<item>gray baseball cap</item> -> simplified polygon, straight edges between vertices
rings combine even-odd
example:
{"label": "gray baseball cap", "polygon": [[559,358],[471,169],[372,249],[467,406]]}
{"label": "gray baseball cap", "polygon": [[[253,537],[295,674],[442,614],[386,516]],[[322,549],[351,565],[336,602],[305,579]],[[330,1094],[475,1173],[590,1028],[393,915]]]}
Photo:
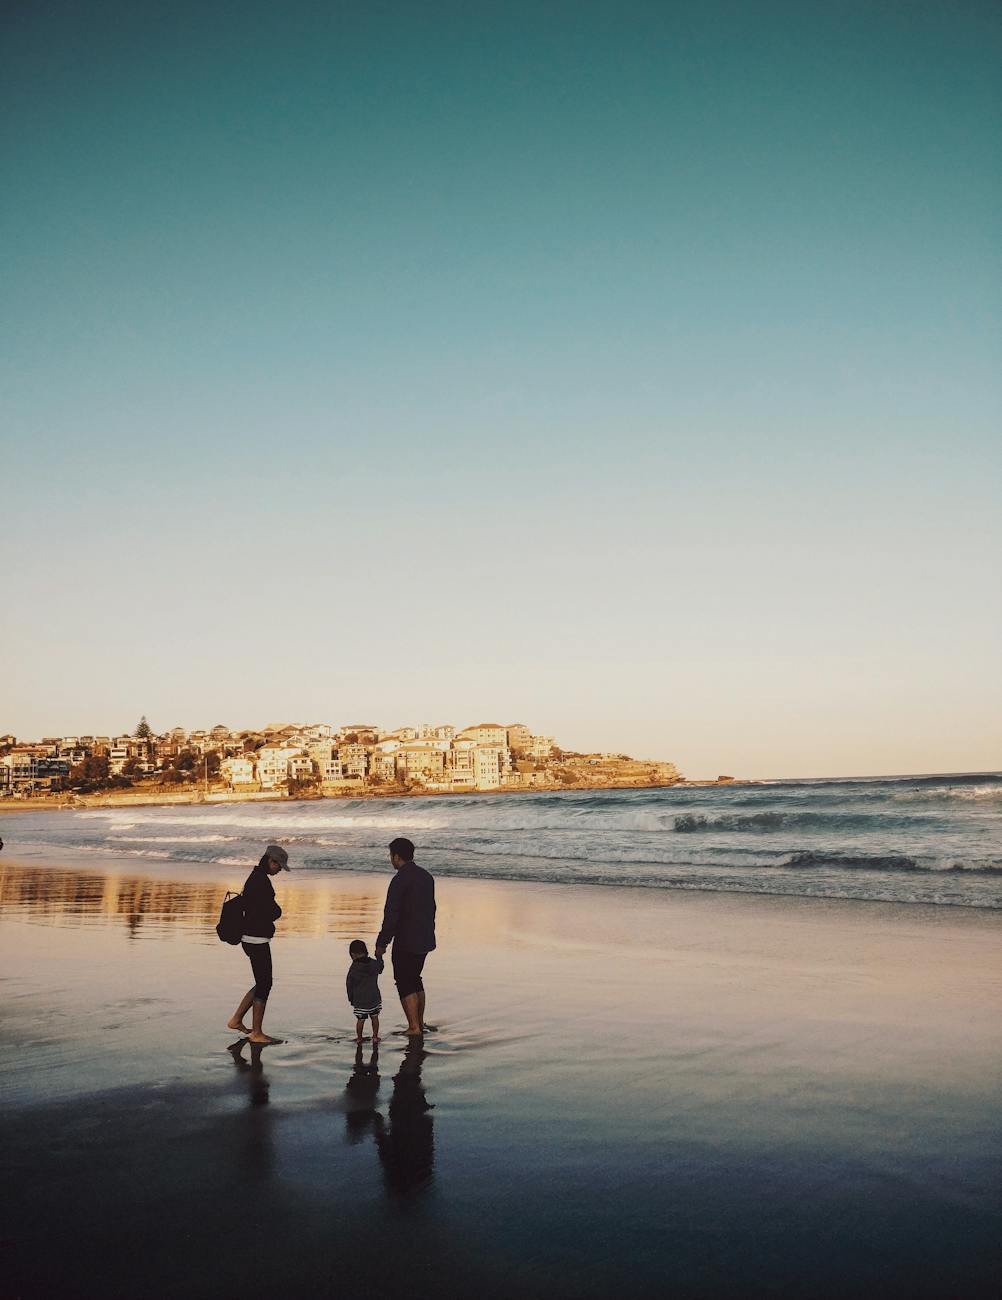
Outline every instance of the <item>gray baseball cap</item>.
{"label": "gray baseball cap", "polygon": [[267,857],[280,866],[281,869],[290,870],[288,863],[288,854],[286,850],[280,846],[274,845],[269,845],[265,852]]}

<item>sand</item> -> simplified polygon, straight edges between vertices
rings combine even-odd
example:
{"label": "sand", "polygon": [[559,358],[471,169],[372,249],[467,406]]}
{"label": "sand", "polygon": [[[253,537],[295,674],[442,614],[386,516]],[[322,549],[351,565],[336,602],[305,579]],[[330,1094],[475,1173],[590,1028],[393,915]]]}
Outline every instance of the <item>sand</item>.
{"label": "sand", "polygon": [[274,947],[275,986],[265,1027],[287,1041],[258,1053],[239,1048],[224,1024],[250,979],[245,956],[219,943],[212,929],[224,889],[243,875],[202,879],[207,869],[163,864],[154,876],[5,863],[0,870],[0,941],[5,1009],[2,1025],[3,1296],[227,1296],[251,1288],[293,1296],[341,1293],[363,1296],[993,1296],[999,1287],[1002,916],[966,909],[439,879],[440,950],[427,963],[428,1018],[438,1029],[409,1051],[386,976],[383,1045],[358,1057],[343,983],[349,939],[375,936],[388,876],[279,877],[284,916]]}

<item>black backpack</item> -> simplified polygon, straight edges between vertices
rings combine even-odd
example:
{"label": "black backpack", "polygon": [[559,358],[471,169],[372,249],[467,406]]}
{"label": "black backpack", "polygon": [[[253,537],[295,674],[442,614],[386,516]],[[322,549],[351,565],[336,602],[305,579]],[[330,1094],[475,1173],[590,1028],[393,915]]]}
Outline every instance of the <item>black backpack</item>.
{"label": "black backpack", "polygon": [[227,892],[221,910],[219,920],[216,927],[217,934],[220,940],[231,945],[236,945],[241,942],[244,929],[244,910],[242,894]]}

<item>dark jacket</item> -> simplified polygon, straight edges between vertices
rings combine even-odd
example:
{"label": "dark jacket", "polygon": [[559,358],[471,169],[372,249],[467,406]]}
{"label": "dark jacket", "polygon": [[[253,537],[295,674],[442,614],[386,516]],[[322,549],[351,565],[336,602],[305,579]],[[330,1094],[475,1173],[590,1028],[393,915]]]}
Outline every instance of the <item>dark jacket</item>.
{"label": "dark jacket", "polygon": [[378,983],[378,977],[384,970],[383,958],[366,957],[352,960],[346,979],[346,989],[349,1002],[354,1007],[362,1009],[370,1009],[382,1003]]}
{"label": "dark jacket", "polygon": [[397,950],[418,954],[427,953],[436,949],[435,928],[436,905],[433,876],[411,860],[398,869],[388,888],[381,931],[376,941],[376,947],[385,947],[395,941]]}
{"label": "dark jacket", "polygon": [[250,936],[271,939],[275,933],[275,921],[283,915],[281,909],[275,900],[275,892],[270,876],[264,868],[257,866],[246,879],[242,895],[244,912],[244,922],[243,933]]}

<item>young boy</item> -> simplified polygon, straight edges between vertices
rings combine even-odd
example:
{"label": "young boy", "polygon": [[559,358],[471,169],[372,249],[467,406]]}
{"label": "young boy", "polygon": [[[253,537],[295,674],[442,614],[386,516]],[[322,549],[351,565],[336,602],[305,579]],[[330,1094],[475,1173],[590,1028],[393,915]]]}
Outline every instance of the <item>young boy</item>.
{"label": "young boy", "polygon": [[384,969],[383,958],[369,958],[366,944],[360,940],[355,940],[348,946],[352,961],[347,974],[346,983],[347,996],[354,1010],[357,1023],[357,1042],[362,1043],[364,1023],[367,1018],[371,1018],[373,1043],[379,1042],[379,1015],[381,1011],[381,998],[377,979]]}

